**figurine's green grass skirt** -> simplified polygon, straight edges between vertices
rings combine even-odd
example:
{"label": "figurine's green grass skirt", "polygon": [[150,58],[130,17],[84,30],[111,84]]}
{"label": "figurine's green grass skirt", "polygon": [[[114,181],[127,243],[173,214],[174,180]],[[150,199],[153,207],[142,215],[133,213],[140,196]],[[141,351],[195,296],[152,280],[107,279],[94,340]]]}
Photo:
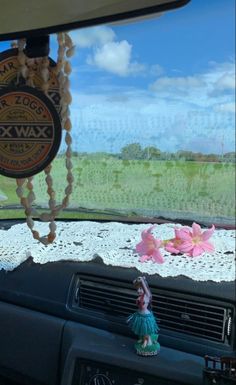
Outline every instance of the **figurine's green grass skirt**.
{"label": "figurine's green grass skirt", "polygon": [[145,337],[143,336],[148,335],[157,334],[159,330],[156,320],[152,312],[148,314],[142,314],[138,312],[136,312],[129,317],[127,321],[131,329],[134,333],[140,337]]}

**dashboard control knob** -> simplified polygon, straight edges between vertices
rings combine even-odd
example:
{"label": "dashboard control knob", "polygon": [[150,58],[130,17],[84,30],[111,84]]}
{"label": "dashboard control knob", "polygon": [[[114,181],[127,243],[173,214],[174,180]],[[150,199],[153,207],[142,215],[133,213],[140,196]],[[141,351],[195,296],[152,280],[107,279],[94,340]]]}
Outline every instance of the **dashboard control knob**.
{"label": "dashboard control knob", "polygon": [[89,385],[115,385],[114,381],[111,381],[106,375],[102,374],[97,374],[93,376],[90,380]]}

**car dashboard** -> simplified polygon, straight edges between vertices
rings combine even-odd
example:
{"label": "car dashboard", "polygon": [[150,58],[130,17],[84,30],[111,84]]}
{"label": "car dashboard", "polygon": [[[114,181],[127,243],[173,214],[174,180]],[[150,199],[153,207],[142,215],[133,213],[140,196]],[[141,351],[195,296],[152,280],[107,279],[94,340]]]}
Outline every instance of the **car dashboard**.
{"label": "car dashboard", "polygon": [[234,282],[196,282],[183,276],[166,278],[152,275],[148,279],[153,295],[153,310],[159,320],[161,352],[156,356],[147,358],[137,356],[134,347],[134,336],[127,326],[127,318],[135,309],[135,291],[132,286],[132,282],[139,274],[138,270],[105,265],[99,257],[90,262],[61,262],[47,263],[43,265],[37,264],[30,258],[13,271],[9,272],[1,270],[0,275],[0,338],[1,342],[0,357],[0,376],[17,384],[52,385],[162,385],[203,384],[204,355],[217,356],[235,356],[235,309]]}

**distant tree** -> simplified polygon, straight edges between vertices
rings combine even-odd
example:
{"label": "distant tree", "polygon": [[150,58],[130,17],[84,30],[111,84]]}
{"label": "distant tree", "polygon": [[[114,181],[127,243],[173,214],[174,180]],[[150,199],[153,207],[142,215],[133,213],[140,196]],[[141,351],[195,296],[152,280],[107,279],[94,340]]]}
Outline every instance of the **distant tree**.
{"label": "distant tree", "polygon": [[154,146],[150,146],[145,148],[144,147],[143,154],[144,159],[151,160],[155,160],[160,159],[161,153],[161,151],[157,148]]}
{"label": "distant tree", "polygon": [[79,156],[79,152],[77,151],[72,151],[72,156],[74,157],[78,157]]}
{"label": "distant tree", "polygon": [[134,160],[143,158],[143,151],[139,143],[131,143],[122,148],[121,153],[121,158],[124,160],[130,160],[134,159]]}
{"label": "distant tree", "polygon": [[109,159],[109,158],[113,157],[113,155],[109,153],[103,152],[92,152],[94,153],[90,153],[89,156],[91,159],[98,160]]}
{"label": "distant tree", "polygon": [[209,154],[205,155],[205,157],[207,159],[203,159],[209,162],[218,162],[220,157],[219,155],[215,154]]}
{"label": "distant tree", "polygon": [[194,160],[194,157],[192,152],[190,151],[181,150],[177,151],[176,155],[177,159],[188,160],[186,161]]}
{"label": "distant tree", "polygon": [[223,157],[223,161],[231,162],[235,162],[236,158],[236,153],[234,152],[227,152],[229,153],[225,153]]}

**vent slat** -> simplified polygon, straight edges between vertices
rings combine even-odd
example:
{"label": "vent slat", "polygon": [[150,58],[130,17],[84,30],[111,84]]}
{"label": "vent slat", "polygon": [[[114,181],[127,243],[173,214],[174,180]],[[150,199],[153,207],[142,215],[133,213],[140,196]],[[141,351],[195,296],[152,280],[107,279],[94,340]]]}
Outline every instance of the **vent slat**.
{"label": "vent slat", "polygon": [[[213,332],[212,325],[213,324],[202,323],[195,321],[192,320],[188,321],[188,320],[183,323],[183,320],[179,317],[172,317],[172,319],[168,316],[163,315],[163,319],[160,313],[154,311],[154,312],[157,317],[162,323],[163,325],[170,324],[176,325],[176,323],[182,323],[184,327],[185,328],[190,327],[190,328],[202,330],[203,328],[197,326],[195,326],[200,324],[204,326],[204,330],[207,332],[212,333],[210,332],[215,333],[222,334],[222,327],[214,325],[215,332],[214,330]],[[104,304],[104,300],[100,300],[88,298],[85,304],[82,300],[81,303],[81,307],[90,309],[90,306],[96,307],[105,311],[111,310],[115,313],[121,313],[124,315],[128,316],[137,310],[136,306],[132,307],[122,306],[115,303],[111,304],[110,308],[109,305],[105,303]],[[218,331],[216,330],[219,329]]]}
{"label": "vent slat", "polygon": [[[174,308],[183,309],[182,312],[191,312],[193,313],[194,311],[199,312],[199,307],[201,310],[204,306],[204,311],[205,313],[210,315],[214,315],[220,318],[224,318],[224,309],[219,308],[217,309],[218,313],[214,312],[210,310],[212,308],[207,306],[206,310],[206,305],[196,304],[194,307],[194,304],[190,303],[192,306],[187,305],[190,302],[183,301],[185,302],[180,305],[171,302],[176,302],[176,299],[170,298],[172,310],[171,308],[170,310],[170,304],[169,300],[164,302],[158,300],[157,296],[153,295],[153,301],[152,299],[153,307],[154,309],[155,305],[158,309],[162,309],[162,308],[166,311],[174,311]],[[100,289],[105,297],[111,296],[112,300],[114,298],[119,298],[123,301],[123,297],[127,302],[128,297],[127,296],[128,293],[124,295],[122,295],[119,293],[113,293],[113,289],[112,291],[111,288],[109,293],[103,289],[99,288],[96,287],[96,292],[94,292],[94,287],[90,291],[87,287],[81,286],[80,290],[83,291],[89,292],[99,296],[98,289]],[[132,293],[132,296],[130,293],[130,299],[135,301],[137,295]],[[212,318],[212,320],[217,320],[217,318]],[[219,315],[219,311],[221,312]]]}
{"label": "vent slat", "polygon": [[197,332],[196,330],[181,329],[173,327],[168,325],[164,325],[163,328],[166,329],[173,331],[180,332],[180,333],[183,332],[186,334],[197,336],[201,337],[201,338],[213,340],[218,341],[223,341],[223,336],[219,335],[218,336],[212,335],[209,333],[207,332],[205,335],[204,331]]}
{"label": "vent slat", "polygon": [[[153,293],[153,311],[159,320],[161,329],[167,329],[191,335],[199,336],[203,338],[219,341],[224,341],[224,329],[226,314],[226,309],[219,306],[210,305],[193,300],[189,300],[190,296],[186,299],[180,297],[178,298],[168,294],[158,294],[154,288]],[[131,314],[137,310],[136,301],[137,296],[135,291],[128,284],[126,288],[124,281],[116,286],[112,281],[105,283],[80,279],[79,282],[79,306],[85,309],[89,309],[93,311],[105,313],[111,317],[120,317],[126,318]],[[121,319],[116,322],[121,322]]]}
{"label": "vent slat", "polygon": [[185,303],[183,303],[180,305],[178,305],[174,303],[172,305],[172,299],[167,302],[158,302],[154,297],[153,302],[153,306],[168,308],[169,308],[170,304],[172,308],[177,308],[185,309],[189,311],[196,312],[194,311],[199,312],[199,309],[202,313],[204,311],[205,313],[219,317],[223,317],[224,315],[224,311],[223,309],[219,309],[218,313],[211,311],[211,309],[206,309],[206,304],[204,309],[203,306],[199,306],[195,305],[196,306],[191,306]]}
{"label": "vent slat", "polygon": [[[87,285],[87,283],[83,282],[81,282],[80,287],[82,289],[90,290],[92,291],[96,290],[97,291],[106,292],[107,290],[107,286],[99,284],[100,285]],[[131,297],[135,296],[134,290],[122,288],[122,293],[120,288],[112,286],[109,286],[109,292],[113,292],[118,294],[119,295],[130,295]]]}
{"label": "vent slat", "polygon": [[[186,323],[181,326],[185,329],[190,329],[203,331],[207,333],[221,335],[222,333],[222,331],[216,331],[213,329],[209,329],[198,327],[194,325],[191,324],[193,323]],[[161,324],[164,325],[173,325],[173,327],[175,327],[179,329],[175,322],[171,320],[161,319],[160,317]]]}
{"label": "vent slat", "polygon": [[106,298],[117,299],[117,300],[126,301],[128,302],[133,301],[135,302],[136,298],[136,297],[134,294],[133,297],[129,297],[126,295],[122,295],[114,294],[110,292],[111,293],[103,292],[95,292],[90,290],[86,290],[84,287],[80,289],[81,294],[83,293],[86,295],[91,295],[99,297],[101,297],[101,295]]}
{"label": "vent slat", "polygon": [[123,309],[121,310],[127,313],[128,316],[130,313],[131,312],[135,312],[137,308],[134,305],[132,308],[132,305],[128,306],[125,305],[123,306],[116,303],[109,303],[111,304],[105,303],[106,302],[102,299],[100,300],[89,298],[88,297],[85,304],[84,300],[79,302],[84,306],[82,307],[86,307],[88,303],[98,304],[100,306],[104,306],[106,310],[110,309],[114,310],[119,309]]}
{"label": "vent slat", "polygon": [[222,323],[221,325],[217,325],[210,323],[202,321],[195,320],[190,318],[190,319],[185,320],[180,316],[177,317],[173,316],[166,315],[159,312],[154,311],[160,319],[172,319],[176,321],[177,322],[185,322],[185,324],[191,324],[201,325],[205,328],[208,328],[209,326],[210,330],[211,330],[213,326],[211,325],[214,325],[214,329],[217,329],[222,330]]}
{"label": "vent slat", "polygon": [[[191,309],[187,308],[184,306],[180,307],[179,305],[180,310],[175,311],[177,310],[170,308],[168,305],[168,308],[164,307],[157,306],[153,306],[153,311],[157,311],[155,312],[160,315],[163,313],[166,315],[164,316],[180,318],[179,317],[179,313],[187,313],[194,321],[194,317],[199,318],[199,322],[202,322],[201,319],[212,321],[219,324],[219,328],[222,324],[222,319],[224,315],[223,313],[220,319],[215,318],[207,316],[209,315],[206,311],[207,314],[201,315],[192,313]],[[119,306],[119,302],[122,302],[122,307],[127,306],[133,309],[135,306],[135,301],[133,307],[131,303],[126,297],[122,296],[113,295],[113,294],[104,293],[103,300],[103,301],[108,300],[112,301],[114,303],[115,301],[116,306]],[[86,292],[86,297],[89,298],[94,298],[99,300],[101,297],[96,291],[96,293],[89,291],[83,289],[82,287],[81,291],[82,297]],[[178,315],[174,315],[172,314],[178,314]]]}
{"label": "vent slat", "polygon": [[202,303],[196,303],[192,301],[187,300],[170,296],[166,297],[163,296],[158,294],[154,294],[153,297],[155,298],[153,299],[158,298],[158,301],[165,303],[169,301],[170,300],[173,305],[178,306],[178,302],[179,303],[182,305],[183,303],[187,305],[189,304],[198,308],[200,307],[204,308],[208,307],[209,311],[211,310],[215,312],[222,310],[220,307],[208,304],[207,305]]}
{"label": "vent slat", "polygon": [[121,298],[116,298],[113,296],[107,295],[103,295],[101,296],[97,294],[87,293],[86,293],[85,297],[83,294],[85,293],[82,293],[81,297],[94,299],[103,300],[103,302],[113,302],[118,304],[122,304],[122,306],[126,304],[128,306],[136,307],[136,303],[135,300],[130,300],[124,297],[123,299]]}
{"label": "vent slat", "polygon": [[187,311],[183,309],[183,311],[176,311],[172,309],[162,309],[153,306],[152,309],[152,310],[161,315],[162,314],[165,316],[176,318],[180,318],[176,315],[181,314],[185,314],[191,318],[193,320],[200,323],[204,321],[201,320],[205,320],[207,322],[215,323],[219,325],[222,325],[222,320],[217,319],[210,317],[204,315],[194,314],[187,310]]}
{"label": "vent slat", "polygon": [[[109,313],[110,316],[121,316],[125,318],[129,317],[128,316],[127,312],[125,311],[120,310],[115,312],[114,313],[114,314]],[[83,309],[94,310],[98,311],[98,307],[94,304],[91,303],[89,307],[85,306],[82,306]],[[107,306],[103,305],[102,304],[100,308],[99,306],[99,311],[103,311],[103,312],[107,313]],[[129,314],[130,316],[130,313]]]}

